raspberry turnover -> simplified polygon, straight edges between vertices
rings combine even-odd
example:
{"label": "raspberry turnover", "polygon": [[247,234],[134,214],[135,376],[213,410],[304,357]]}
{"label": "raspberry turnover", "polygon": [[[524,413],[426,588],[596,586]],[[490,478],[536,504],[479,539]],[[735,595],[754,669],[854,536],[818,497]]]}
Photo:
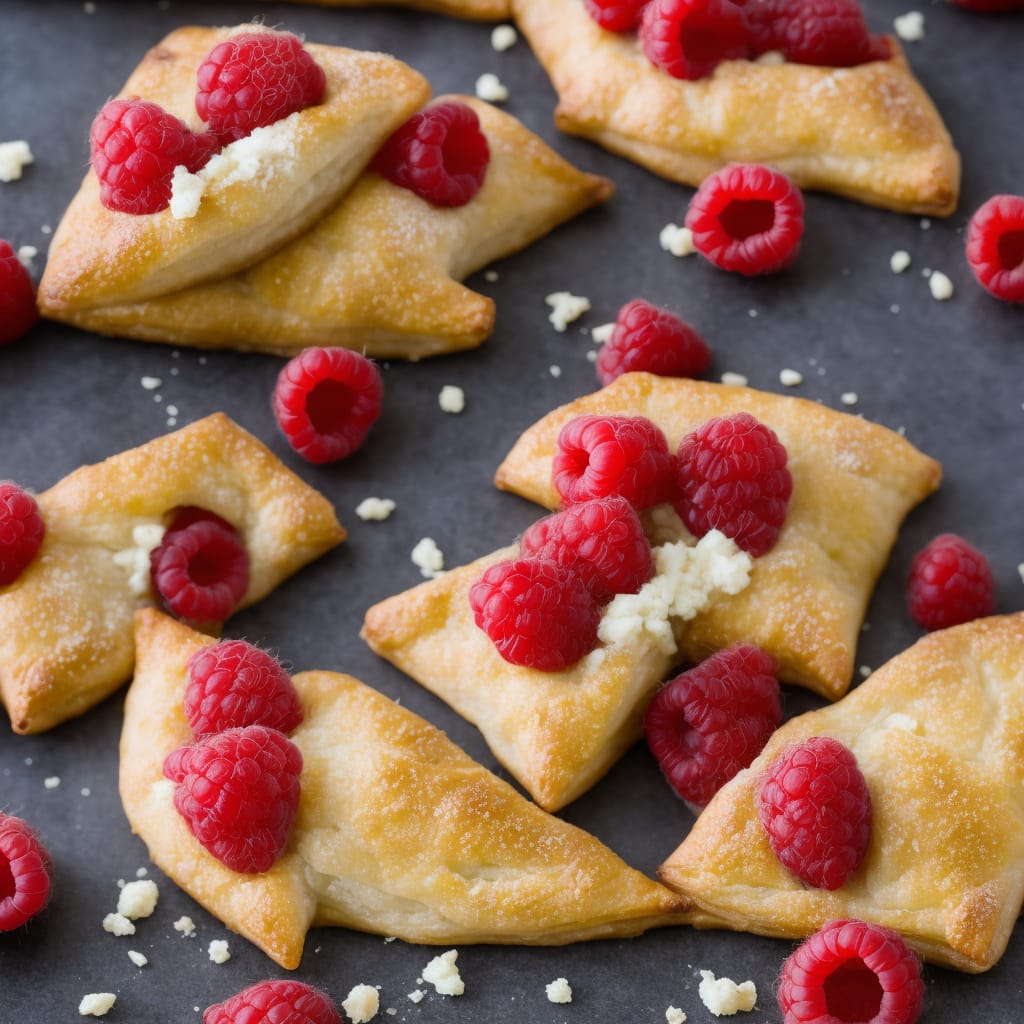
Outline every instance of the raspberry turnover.
{"label": "raspberry turnover", "polygon": [[31,827],[22,819],[0,812],[0,932],[13,930],[25,924],[43,909],[48,901],[51,885],[51,858]]}
{"label": "raspberry turnover", "polygon": [[749,34],[742,9],[730,0],[652,0],[643,9],[639,29],[639,41],[644,53],[652,63],[675,78],[694,80],[709,76],[721,61],[748,58],[751,52]]}
{"label": "raspberry turnover", "polygon": [[919,625],[929,630],[942,629],[993,614],[996,606],[996,592],[993,574],[985,556],[962,537],[946,533],[938,536],[915,555],[911,565],[907,587],[907,602],[912,616]]}
{"label": "raspberry turnover", "polygon": [[0,345],[6,345],[22,337],[38,322],[35,288],[27,269],[21,262],[9,242],[0,238]]}
{"label": "raspberry turnover", "polygon": [[11,482],[0,482],[0,587],[6,586],[15,581],[35,557],[41,545],[45,532],[45,527],[36,500],[21,488]]}
{"label": "raspberry turnover", "polygon": [[791,265],[797,256],[804,229],[804,200],[799,188],[787,176],[768,167],[756,164],[732,164],[712,174],[705,179],[690,202],[685,225],[692,231],[694,247],[710,262],[722,269],[752,276],[774,273]]}
{"label": "raspberry turnover", "polygon": [[915,1024],[923,1008],[924,990],[919,961],[897,933],[887,928],[857,920],[835,920],[828,923],[796,949],[783,965],[778,1000],[785,1024]]}
{"label": "raspberry turnover", "polygon": [[202,1024],[344,1024],[343,1018],[326,995],[304,983],[288,980],[269,980],[252,985],[228,999],[205,1010]]}
{"label": "raspberry turnover", "polygon": [[1010,195],[996,195],[984,203],[973,215],[968,228],[966,250],[967,261],[978,282],[994,297],[1011,303],[1024,303],[1024,196]]}

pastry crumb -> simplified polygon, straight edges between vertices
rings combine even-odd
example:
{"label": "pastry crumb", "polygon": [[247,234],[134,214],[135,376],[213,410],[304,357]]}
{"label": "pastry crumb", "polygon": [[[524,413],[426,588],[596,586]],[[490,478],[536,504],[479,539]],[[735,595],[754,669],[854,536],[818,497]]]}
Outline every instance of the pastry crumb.
{"label": "pastry crumb", "polygon": [[475,91],[477,97],[490,103],[503,103],[509,98],[509,90],[500,80],[496,74],[487,71],[476,80]]}
{"label": "pastry crumb", "polygon": [[109,913],[103,919],[102,926],[105,931],[117,937],[131,936],[135,934],[135,926],[129,918],[120,913]]}
{"label": "pastry crumb", "polygon": [[666,1010],[665,1014],[666,1020],[666,1024],[685,1024],[687,1017],[685,1013],[680,1009],[670,1005]]}
{"label": "pastry crumb", "polygon": [[756,989],[753,981],[748,980],[738,985],[729,978],[723,977],[716,979],[712,971],[700,970],[701,980],[698,991],[701,1000],[714,1016],[733,1015],[741,1011],[749,1011],[754,1008],[756,1001]]}
{"label": "pastry crumb", "polygon": [[48,790],[56,789],[60,786],[61,780],[59,776],[51,776],[44,779],[44,787]]}
{"label": "pastry crumb", "polygon": [[376,988],[366,984],[357,984],[350,991],[348,995],[342,1002],[342,1007],[351,1020],[351,1024],[365,1024],[375,1016],[379,1009],[379,994]]}
{"label": "pastry crumb", "polygon": [[727,371],[721,374],[720,380],[723,385],[745,387],[748,383],[748,378],[743,374]]}
{"label": "pastry crumb", "polygon": [[856,392],[849,391],[843,393],[840,398],[840,401],[845,405],[851,406],[857,404],[859,397]]}
{"label": "pastry crumb", "polygon": [[497,26],[492,30],[490,39],[492,48],[498,52],[503,52],[515,45],[518,40],[518,34],[515,28],[509,24],[503,24]]}
{"label": "pastry crumb", "polygon": [[572,1003],[572,989],[566,978],[560,977],[547,984],[545,989],[548,1000],[553,1003],[559,1004]]}
{"label": "pastry crumb", "polygon": [[117,913],[131,920],[149,917],[155,910],[159,897],[158,886],[150,879],[140,879],[128,883],[122,889],[119,895],[117,907]]}
{"label": "pastry crumb", "polygon": [[458,951],[453,949],[432,959],[422,971],[422,980],[432,985],[439,994],[446,995],[460,995],[464,993],[465,986],[456,963]]}
{"label": "pastry crumb", "polygon": [[355,510],[357,517],[364,521],[382,521],[387,520],[396,507],[396,502],[392,499],[373,497],[367,497],[361,501]]}
{"label": "pastry crumb", "polygon": [[465,394],[462,388],[455,385],[444,385],[441,389],[438,397],[439,405],[442,411],[451,414],[459,414],[465,409]]}
{"label": "pastry crumb", "polygon": [[933,271],[928,279],[928,285],[933,298],[939,301],[945,301],[952,297],[954,291],[954,287],[951,280],[947,275],[940,271]]}
{"label": "pastry crumb", "polygon": [[902,273],[910,266],[912,261],[909,253],[905,250],[897,250],[890,256],[890,267],[893,273],[898,274]]}
{"label": "pastry crumb", "polygon": [[140,378],[140,384],[143,389],[151,391],[161,388],[162,382],[161,378],[153,376],[144,376]]}
{"label": "pastry crumb", "polygon": [[189,916],[182,916],[173,923],[174,930],[180,933],[185,937],[190,938],[196,934],[196,928],[193,919]]}
{"label": "pastry crumb", "polygon": [[25,244],[19,247],[16,254],[19,261],[30,273],[34,270],[34,260],[38,253],[38,248],[34,246]]}
{"label": "pastry crumb", "polygon": [[799,371],[789,368],[784,368],[779,375],[780,382],[785,386],[790,387],[794,387],[803,383],[804,377]]}
{"label": "pastry crumb", "polygon": [[79,1014],[83,1016],[104,1016],[114,1006],[117,996],[113,993],[92,993],[84,996],[80,1002],[78,1009]]}
{"label": "pastry crumb", "polygon": [[415,1004],[420,1003],[424,998],[426,994],[424,990],[420,989],[416,989],[406,995],[408,1000]]}
{"label": "pastry crumb", "polygon": [[418,567],[425,578],[435,578],[443,572],[444,566],[444,559],[443,554],[433,539],[429,537],[423,537],[415,546],[411,553],[411,558],[414,564]]}
{"label": "pastry crumb", "polygon": [[591,309],[590,300],[586,297],[574,295],[566,290],[547,294],[545,301],[552,309],[548,317],[550,322],[559,333],[564,333],[569,323],[573,322]]}
{"label": "pastry crumb", "polygon": [[685,257],[693,254],[697,251],[693,243],[692,231],[687,227],[669,223],[662,228],[658,238],[661,248],[676,257]]}
{"label": "pastry crumb", "polygon": [[551,365],[549,368],[550,375],[554,378],[558,378],[562,375],[562,370],[560,366],[556,365]]}
{"label": "pastry crumb", "polygon": [[866,679],[871,675],[872,671],[871,667],[867,665],[860,665],[858,671],[862,678]]}
{"label": "pastry crumb", "polygon": [[1017,570],[1019,575],[1022,583],[1024,583],[1024,562],[1018,563]]}
{"label": "pastry crumb", "polygon": [[925,31],[924,22],[924,16],[922,12],[914,10],[896,17],[893,22],[895,31],[898,37],[905,42],[916,42],[924,38]]}
{"label": "pastry crumb", "polygon": [[500,276],[497,270],[486,270],[483,275],[485,280],[490,283],[494,283],[498,281]]}
{"label": "pastry crumb", "polygon": [[227,940],[215,939],[210,942],[208,949],[208,955],[210,960],[216,964],[225,964],[231,957]]}
{"label": "pastry crumb", "polygon": [[140,968],[145,967],[149,962],[148,958],[143,954],[135,950],[128,950],[128,957],[134,965]]}
{"label": "pastry crumb", "polygon": [[18,140],[8,142],[0,143],[0,182],[7,183],[18,180],[22,177],[24,167],[35,162],[27,140]]}
{"label": "pastry crumb", "polygon": [[931,226],[931,221],[928,217],[923,217],[919,222],[921,230],[929,230]]}
{"label": "pastry crumb", "polygon": [[613,321],[594,327],[591,332],[591,338],[596,343],[605,344],[611,339],[616,325]]}

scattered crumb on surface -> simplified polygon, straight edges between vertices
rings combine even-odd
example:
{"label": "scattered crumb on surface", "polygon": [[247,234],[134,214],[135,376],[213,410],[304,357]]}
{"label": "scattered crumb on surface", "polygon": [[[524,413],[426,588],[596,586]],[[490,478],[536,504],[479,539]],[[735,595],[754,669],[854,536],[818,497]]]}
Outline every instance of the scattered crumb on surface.
{"label": "scattered crumb on surface", "polygon": [[396,503],[393,499],[374,497],[367,497],[361,501],[355,510],[357,517],[364,521],[382,521],[387,520],[396,507]]}
{"label": "scattered crumb on surface", "polygon": [[748,378],[742,374],[730,371],[727,371],[721,374],[720,380],[723,385],[745,387],[748,383]]}
{"label": "scattered crumb on surface", "polygon": [[928,279],[928,285],[933,298],[939,301],[945,301],[952,297],[954,291],[954,287],[951,280],[947,275],[940,271],[933,271]]}
{"label": "scattered crumb on surface", "polygon": [[894,28],[898,37],[905,42],[917,42],[924,38],[925,30],[925,20],[922,12],[914,10],[894,18]]}
{"label": "scattered crumb on surface", "polygon": [[780,371],[779,378],[781,383],[785,386],[790,387],[794,387],[803,383],[804,377],[799,371],[789,368],[785,368]]}
{"label": "scattered crumb on surface", "polygon": [[730,1016],[742,1011],[749,1011],[754,1008],[756,1001],[756,989],[754,983],[748,980],[738,985],[727,977],[715,978],[713,972],[706,970],[700,970],[701,980],[698,993],[705,1006],[716,1016]]}
{"label": "scattered crumb on surface", "polygon": [[444,568],[444,559],[443,554],[433,539],[429,537],[423,537],[415,546],[411,553],[411,558],[414,564],[418,567],[425,578],[434,578],[442,573]]}
{"label": "scattered crumb on surface", "polygon": [[479,76],[475,84],[475,92],[477,97],[490,103],[504,103],[509,97],[509,90],[494,73],[487,72]]}
{"label": "scattered crumb on surface", "polygon": [[558,333],[564,333],[568,324],[576,320],[591,308],[590,300],[586,297],[574,295],[567,291],[561,291],[548,294],[545,298],[545,302],[552,308],[548,318]]}
{"label": "scattered crumb on surface", "polygon": [[227,940],[219,939],[215,939],[210,942],[208,949],[209,960],[216,964],[225,964],[231,957]]}
{"label": "scattered crumb on surface", "polygon": [[572,1002],[572,989],[566,978],[560,977],[547,984],[545,989],[548,1000],[553,1003],[559,1004],[563,1004]]}
{"label": "scattered crumb on surface", "polygon": [[515,45],[518,39],[518,34],[515,28],[509,24],[502,24],[497,26],[492,30],[490,39],[492,48],[498,52],[503,52]]}
{"label": "scattered crumb on surface", "polygon": [[682,258],[693,254],[697,251],[693,243],[692,231],[684,226],[680,226],[670,222],[662,228],[659,234],[659,243],[662,249],[674,256]]}
{"label": "scattered crumb on surface", "polygon": [[114,1006],[117,996],[113,993],[92,993],[83,997],[78,1008],[79,1014],[83,1016],[104,1016]]}
{"label": "scattered crumb on surface", "polygon": [[464,993],[465,986],[456,963],[459,951],[453,949],[432,959],[422,971],[422,980],[432,985],[439,994],[446,995],[460,995]]}
{"label": "scattered crumb on surface", "polygon": [[357,984],[350,991],[348,995],[342,1002],[342,1007],[351,1020],[351,1024],[365,1024],[375,1016],[379,1009],[379,994],[376,988],[366,984]]}
{"label": "scattered crumb on surface", "polygon": [[450,414],[459,414],[465,409],[465,394],[462,388],[455,385],[444,385],[439,393],[438,400],[441,410]]}
{"label": "scattered crumb on surface", "polygon": [[859,397],[857,393],[852,391],[842,393],[840,400],[841,400],[842,404],[850,406],[857,404]]}

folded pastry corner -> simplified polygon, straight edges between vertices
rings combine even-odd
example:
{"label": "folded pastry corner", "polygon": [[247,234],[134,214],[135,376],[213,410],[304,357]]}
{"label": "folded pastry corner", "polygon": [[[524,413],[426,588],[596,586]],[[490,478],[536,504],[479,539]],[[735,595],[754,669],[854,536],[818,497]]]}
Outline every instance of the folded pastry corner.
{"label": "folded pastry corner", "polygon": [[476,762],[427,722],[350,676],[318,671],[300,673],[293,678],[306,717],[290,736],[303,756],[300,803],[287,846],[275,865],[264,874],[243,875],[230,870],[200,845],[173,806],[173,784],[162,775],[163,761],[172,750],[193,740],[182,710],[188,656],[213,640],[147,608],[136,615],[137,668],[126,702],[120,761],[121,796],[130,824],[146,843],[154,863],[214,915],[288,969],[298,966],[307,929],[315,925],[344,926],[428,944],[470,943],[559,944],[595,938],[635,935],[651,927],[685,922],[688,901],[629,867],[592,836],[542,811]]}
{"label": "folded pastry corner", "polygon": [[[896,929],[916,952],[932,962],[970,972],[986,971],[1001,957],[1024,901],[1024,753],[1020,739],[1024,713],[1024,613],[984,619],[928,635],[896,657],[835,705],[799,716],[780,728],[754,763],[721,789],[659,872],[664,881],[696,903],[698,924],[800,939],[833,918],[858,918]],[[786,746],[819,735],[834,737],[852,750],[868,785],[872,807],[871,837],[864,860],[842,887],[832,891],[805,887],[772,853],[758,815],[759,778]]]}

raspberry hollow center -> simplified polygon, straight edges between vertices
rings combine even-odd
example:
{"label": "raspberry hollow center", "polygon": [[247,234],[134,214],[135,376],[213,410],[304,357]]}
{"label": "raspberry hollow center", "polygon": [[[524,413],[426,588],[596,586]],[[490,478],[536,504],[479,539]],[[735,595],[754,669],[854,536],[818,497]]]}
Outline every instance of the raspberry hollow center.
{"label": "raspberry hollow center", "polygon": [[859,958],[855,957],[841,964],[824,982],[824,992],[828,1011],[834,1018],[847,1024],[861,1024],[875,1020],[881,1007],[883,990],[877,975]]}
{"label": "raspberry hollow center", "polygon": [[6,857],[0,856],[0,905],[15,895],[17,890],[14,875],[9,862]]}
{"label": "raspberry hollow center", "polygon": [[997,252],[1000,263],[1006,271],[1012,270],[1024,264],[1024,230],[1005,232],[999,239],[997,245]]}
{"label": "raspberry hollow center", "polygon": [[306,401],[306,412],[315,430],[321,434],[331,435],[342,433],[349,418],[354,395],[351,388],[344,383],[334,379],[325,379],[317,384],[310,392]]}
{"label": "raspberry hollow center", "polygon": [[687,61],[700,65],[709,64],[713,66],[721,60],[723,51],[727,44],[713,28],[702,26],[697,26],[689,28],[684,27],[680,34],[680,41],[683,53]]}
{"label": "raspberry hollow center", "polygon": [[773,228],[776,214],[775,203],[766,199],[732,199],[718,216],[723,229],[734,239],[740,241],[755,235],[765,234]]}

